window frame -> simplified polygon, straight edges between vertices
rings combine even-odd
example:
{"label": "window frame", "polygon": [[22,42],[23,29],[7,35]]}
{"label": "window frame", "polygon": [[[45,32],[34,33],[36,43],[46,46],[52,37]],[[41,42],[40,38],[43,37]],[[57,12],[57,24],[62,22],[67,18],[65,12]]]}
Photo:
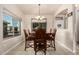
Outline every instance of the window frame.
{"label": "window frame", "polygon": [[[13,38],[21,35],[21,26],[22,24],[21,25],[22,21],[21,17],[19,17],[14,14],[7,9],[5,8],[3,8],[2,15],[3,22],[4,22],[4,18],[3,20],[4,15],[8,15],[12,17],[12,22],[13,24],[13,19],[17,19],[15,21],[21,22],[20,23],[19,27],[20,31],[19,32],[20,34],[16,35],[15,36],[13,31],[13,35],[9,37],[8,36],[6,37],[5,38],[3,33],[3,40],[6,39]],[[15,30],[13,28],[15,27],[12,25],[12,30]],[[4,34],[4,31],[3,32]]]}

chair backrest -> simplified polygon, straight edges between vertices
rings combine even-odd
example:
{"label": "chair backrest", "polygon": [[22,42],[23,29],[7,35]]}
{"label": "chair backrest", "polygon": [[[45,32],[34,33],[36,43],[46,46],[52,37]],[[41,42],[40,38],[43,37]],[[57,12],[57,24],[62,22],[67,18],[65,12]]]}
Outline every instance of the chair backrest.
{"label": "chair backrest", "polygon": [[44,43],[42,44],[46,45],[46,41],[45,37],[46,33],[44,29],[38,28],[40,29],[37,29],[35,34],[35,38],[34,42],[39,44]]}
{"label": "chair backrest", "polygon": [[52,28],[50,28],[50,33],[52,33]]}
{"label": "chair backrest", "polygon": [[29,37],[28,36],[28,33],[27,35],[25,28],[23,31],[24,31],[25,38]]}
{"label": "chair backrest", "polygon": [[54,29],[54,33],[56,34],[57,30],[58,29]]}
{"label": "chair backrest", "polygon": [[44,38],[45,36],[45,30],[43,29],[39,29],[37,30],[36,31],[36,38],[41,39],[39,38]]}
{"label": "chair backrest", "polygon": [[30,36],[30,30],[28,28],[28,33]]}
{"label": "chair backrest", "polygon": [[51,34],[55,37],[57,30],[58,29],[53,29],[53,34]]}

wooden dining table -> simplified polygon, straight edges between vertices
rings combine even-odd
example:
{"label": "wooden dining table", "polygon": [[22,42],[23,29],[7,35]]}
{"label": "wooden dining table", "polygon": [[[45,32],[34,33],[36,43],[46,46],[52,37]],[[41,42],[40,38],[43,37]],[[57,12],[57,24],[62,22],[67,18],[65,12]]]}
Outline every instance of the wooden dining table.
{"label": "wooden dining table", "polygon": [[[54,40],[54,36],[53,38],[54,34],[55,33],[46,33],[45,39],[48,41],[50,41]],[[36,39],[35,34],[36,33],[30,33],[30,35],[28,37],[28,41],[34,41]]]}
{"label": "wooden dining table", "polygon": [[[46,33],[46,38],[44,39],[49,40],[51,39],[49,38],[53,38],[54,33]],[[29,37],[28,35],[28,40],[34,40],[35,38],[35,33],[30,33]]]}

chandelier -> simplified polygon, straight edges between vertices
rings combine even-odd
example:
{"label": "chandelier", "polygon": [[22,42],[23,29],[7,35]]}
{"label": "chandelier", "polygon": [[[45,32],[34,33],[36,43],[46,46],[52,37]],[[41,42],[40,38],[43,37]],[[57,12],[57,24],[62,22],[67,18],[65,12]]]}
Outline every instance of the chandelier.
{"label": "chandelier", "polygon": [[42,5],[38,4],[38,13],[39,11],[38,16],[34,17],[38,20],[42,20],[46,18],[45,17],[40,15],[40,6]]}

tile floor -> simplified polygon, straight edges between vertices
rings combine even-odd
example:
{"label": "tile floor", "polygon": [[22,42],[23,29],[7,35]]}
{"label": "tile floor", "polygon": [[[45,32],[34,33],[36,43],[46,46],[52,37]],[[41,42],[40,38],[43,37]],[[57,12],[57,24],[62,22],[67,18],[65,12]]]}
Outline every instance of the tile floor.
{"label": "tile floor", "polygon": [[77,44],[76,47],[76,54],[79,55],[79,44]]}
{"label": "tile floor", "polygon": [[[27,48],[26,52],[25,50],[24,52],[24,42],[22,42],[22,43],[9,52],[5,55],[34,55],[35,53],[33,48]],[[72,53],[58,44],[56,42],[56,50],[55,52],[53,48],[48,48],[46,53],[48,53],[45,55],[73,55],[73,53]],[[40,51],[36,54],[38,55],[42,55],[45,54],[41,51]]]}

